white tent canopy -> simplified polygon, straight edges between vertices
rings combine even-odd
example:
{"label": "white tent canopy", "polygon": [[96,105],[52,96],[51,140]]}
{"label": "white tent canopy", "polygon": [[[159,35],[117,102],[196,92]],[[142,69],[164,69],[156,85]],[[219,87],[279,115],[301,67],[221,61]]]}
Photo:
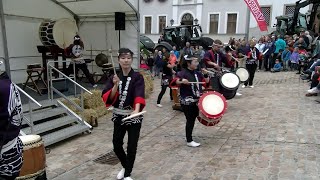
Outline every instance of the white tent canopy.
{"label": "white tent canopy", "polygon": [[[73,19],[77,21],[79,33],[83,40],[85,45],[85,50],[105,50],[100,52],[106,53],[108,49],[116,50],[120,47],[124,46],[130,48],[134,53],[134,62],[133,67],[138,69],[139,45],[139,0],[30,0],[26,1],[16,0],[1,0],[3,5],[3,11],[2,20],[0,19],[1,25],[0,34],[3,34],[0,38],[0,58],[5,59],[6,64],[6,68],[10,70],[12,80],[16,83],[21,83],[25,81],[26,77],[26,71],[27,64],[40,63],[42,62],[41,54],[37,50],[37,46],[42,44],[39,35],[39,25],[46,19],[58,20],[64,18]],[[122,12],[126,13],[126,31],[115,31],[115,12]],[[86,58],[90,58],[94,59],[96,55],[100,53],[99,51],[93,51],[92,55],[89,51],[85,51]],[[101,70],[94,63],[92,68],[88,67],[90,71],[97,72]],[[115,58],[116,60],[116,53],[114,53]],[[119,46],[119,38],[121,43]]]}
{"label": "white tent canopy", "polygon": [[81,17],[81,16],[102,15],[109,15],[114,13],[115,12],[137,13],[138,9],[135,5],[133,1],[119,0],[56,0],[62,5],[69,9],[75,14]]}

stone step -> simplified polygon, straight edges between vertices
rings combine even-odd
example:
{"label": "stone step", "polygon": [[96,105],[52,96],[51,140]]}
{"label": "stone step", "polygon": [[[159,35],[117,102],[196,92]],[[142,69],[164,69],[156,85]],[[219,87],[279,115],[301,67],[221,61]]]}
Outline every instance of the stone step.
{"label": "stone step", "polygon": [[72,126],[71,126],[55,132],[42,136],[42,138],[44,141],[44,145],[47,146],[48,146],[55,143],[71,137],[86,131],[91,129],[87,126],[82,124],[77,124]]}
{"label": "stone step", "polygon": [[[77,121],[77,119],[75,117],[71,116],[65,116],[53,120],[38,124],[34,126],[34,132],[32,134],[40,134],[45,132],[48,131],[64,126],[72,123]],[[26,127],[28,128],[23,128],[22,131],[27,134],[31,134],[31,128],[32,127]]]}

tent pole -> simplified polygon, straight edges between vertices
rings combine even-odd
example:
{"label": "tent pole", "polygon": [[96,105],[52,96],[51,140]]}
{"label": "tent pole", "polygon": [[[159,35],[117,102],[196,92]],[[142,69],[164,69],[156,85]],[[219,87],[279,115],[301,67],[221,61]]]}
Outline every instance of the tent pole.
{"label": "tent pole", "polygon": [[119,29],[119,50],[121,46],[120,42],[121,44],[120,40],[121,42],[121,31]]}
{"label": "tent pole", "polygon": [[4,59],[5,67],[6,72],[11,79],[10,65],[9,60],[9,54],[7,40],[6,28],[5,23],[4,10],[3,6],[3,2],[4,1],[0,0],[0,15],[1,27],[2,33],[3,45],[4,57],[5,55]]}

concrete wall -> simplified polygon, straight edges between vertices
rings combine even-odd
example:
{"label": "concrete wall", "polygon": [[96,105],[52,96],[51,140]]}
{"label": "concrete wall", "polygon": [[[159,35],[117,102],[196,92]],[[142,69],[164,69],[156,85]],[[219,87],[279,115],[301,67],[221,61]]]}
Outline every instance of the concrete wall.
{"label": "concrete wall", "polygon": [[[25,81],[27,76],[25,69],[27,64],[38,63],[42,62],[41,58],[41,54],[38,53],[36,46],[42,44],[39,37],[39,27],[44,18],[55,19],[65,18],[69,18],[74,19],[71,15],[63,9],[54,3],[50,1],[38,0],[30,0],[26,1],[16,0],[3,0],[4,9],[4,13],[7,14],[5,17],[6,28],[9,54],[10,59],[9,59],[11,71],[12,81],[16,83],[21,83]],[[1,49],[0,52],[0,56],[3,57],[3,46],[2,35],[1,37],[0,45]]]}

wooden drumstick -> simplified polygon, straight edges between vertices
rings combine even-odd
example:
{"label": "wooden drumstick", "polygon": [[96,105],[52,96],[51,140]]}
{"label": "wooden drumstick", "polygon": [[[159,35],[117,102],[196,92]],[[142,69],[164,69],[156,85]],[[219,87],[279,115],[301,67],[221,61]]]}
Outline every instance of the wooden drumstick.
{"label": "wooden drumstick", "polygon": [[190,84],[205,84],[205,82],[187,82]]}
{"label": "wooden drumstick", "polygon": [[147,112],[148,111],[144,111],[137,113],[129,116],[121,120],[123,121],[133,118],[137,117]]}
{"label": "wooden drumstick", "polygon": [[109,49],[109,51],[112,63],[114,74],[115,76],[116,74],[115,66],[113,58],[112,49]]}

